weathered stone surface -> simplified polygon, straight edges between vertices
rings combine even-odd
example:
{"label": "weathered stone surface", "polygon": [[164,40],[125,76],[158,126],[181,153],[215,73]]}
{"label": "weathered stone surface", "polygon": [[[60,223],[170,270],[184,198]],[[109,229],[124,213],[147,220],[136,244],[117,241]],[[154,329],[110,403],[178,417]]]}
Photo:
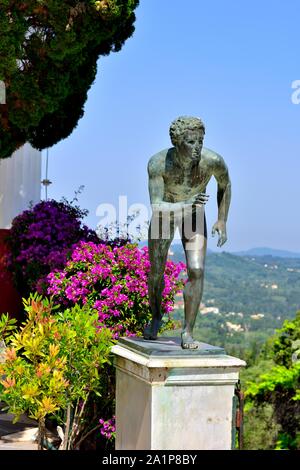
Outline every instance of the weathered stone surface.
{"label": "weathered stone surface", "polygon": [[0,438],[0,451],[5,450],[11,450],[16,451],[21,450],[19,451],[30,450],[38,450],[37,445],[36,443],[28,442],[12,442],[10,443],[2,442]]}
{"label": "weathered stone surface", "polygon": [[26,428],[22,431],[16,432],[1,436],[1,441],[6,442],[35,442],[37,437],[38,432],[38,428],[36,427],[34,428]]}
{"label": "weathered stone surface", "polygon": [[23,415],[17,423],[13,423],[14,416],[0,411],[0,450],[37,450],[37,443],[33,441],[35,435],[37,431],[37,423],[33,420]]}
{"label": "weathered stone surface", "polygon": [[201,342],[197,342],[199,348],[195,349],[191,349],[183,350],[181,346],[181,340],[177,337],[160,337],[155,341],[148,341],[141,338],[120,338],[119,343],[121,345],[125,345],[128,349],[132,349],[134,351],[138,351],[146,356],[152,357],[154,356],[191,357],[207,355],[216,355],[225,354],[225,350],[222,348],[214,346]]}

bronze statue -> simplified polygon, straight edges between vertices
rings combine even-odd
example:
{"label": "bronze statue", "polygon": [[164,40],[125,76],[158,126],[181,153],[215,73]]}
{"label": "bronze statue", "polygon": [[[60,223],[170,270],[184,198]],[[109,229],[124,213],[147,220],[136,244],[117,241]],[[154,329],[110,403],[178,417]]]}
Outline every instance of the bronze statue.
{"label": "bronze statue", "polygon": [[152,157],[148,163],[149,189],[151,204],[153,213],[150,225],[148,242],[151,267],[148,282],[150,307],[152,312],[152,322],[144,331],[144,339],[155,340],[162,321],[161,303],[164,286],[164,271],[170,245],[174,237],[175,229],[179,229],[186,258],[188,279],[184,289],[184,310],[185,318],[183,330],[181,336],[181,344],[183,349],[197,349],[199,344],[193,338],[193,330],[201,301],[203,290],[204,269],[207,243],[207,233],[204,206],[208,199],[206,192],[206,186],[213,175],[216,179],[218,186],[217,194],[218,210],[218,219],[212,230],[213,237],[218,232],[218,246],[221,247],[227,241],[226,224],[231,198],[231,185],[227,167],[222,157],[213,151],[203,147],[205,127],[202,121],[196,117],[178,117],[171,125],[170,130],[171,141],[174,147],[162,151]]}

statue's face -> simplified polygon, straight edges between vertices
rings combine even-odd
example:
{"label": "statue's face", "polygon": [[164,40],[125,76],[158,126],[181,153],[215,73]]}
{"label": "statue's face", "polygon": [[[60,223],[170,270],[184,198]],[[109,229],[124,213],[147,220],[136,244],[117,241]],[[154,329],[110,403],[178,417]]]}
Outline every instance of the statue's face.
{"label": "statue's face", "polygon": [[187,130],[181,143],[178,147],[180,153],[188,159],[193,160],[199,160],[201,156],[201,152],[203,147],[204,133],[198,130]]}

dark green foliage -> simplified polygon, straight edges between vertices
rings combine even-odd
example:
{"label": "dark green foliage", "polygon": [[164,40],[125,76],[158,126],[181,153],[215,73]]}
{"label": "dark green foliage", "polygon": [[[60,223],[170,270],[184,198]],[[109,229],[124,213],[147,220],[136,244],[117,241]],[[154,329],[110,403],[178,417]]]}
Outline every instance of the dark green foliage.
{"label": "dark green foliage", "polygon": [[133,34],[135,17],[134,11],[138,4],[139,0],[91,0],[87,1],[65,0],[28,0],[24,1],[0,0],[0,79],[6,83],[6,105],[0,105],[0,158],[9,157],[12,152],[27,141],[37,148],[42,149],[53,145],[70,134],[83,114],[87,93],[95,78],[99,56],[119,51],[126,40]]}
{"label": "dark green foliage", "polygon": [[263,371],[255,381],[249,382],[246,394],[249,404],[255,405],[257,410],[260,410],[267,405],[272,406],[273,410],[273,422],[278,426],[279,432],[277,438],[276,449],[300,449],[300,337],[300,312],[298,312],[295,321],[285,321],[282,328],[278,332],[276,336],[269,342],[267,349],[269,350],[268,354],[272,360],[267,370]]}
{"label": "dark green foliage", "polygon": [[270,450],[274,449],[278,434],[279,427],[276,423],[273,416],[273,409],[272,405],[265,404],[267,405],[259,407],[254,407],[245,413],[244,422],[244,450]]}
{"label": "dark green foliage", "polygon": [[[296,313],[296,317],[294,321],[285,321],[282,329],[278,333],[274,341],[273,347],[274,357],[274,362],[279,365],[289,368],[293,366],[298,356],[298,351],[300,352],[300,311]],[[299,357],[300,360],[300,353]]]}

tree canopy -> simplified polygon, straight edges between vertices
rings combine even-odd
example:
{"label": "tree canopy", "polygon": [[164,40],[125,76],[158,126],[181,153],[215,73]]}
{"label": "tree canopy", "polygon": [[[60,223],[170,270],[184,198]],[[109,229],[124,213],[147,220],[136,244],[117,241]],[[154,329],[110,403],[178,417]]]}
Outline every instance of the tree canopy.
{"label": "tree canopy", "polygon": [[133,34],[135,17],[134,11],[140,0],[89,0],[85,1],[67,0],[0,0],[0,80],[4,81],[6,88],[6,104],[0,104],[0,158],[9,157],[13,151],[28,141],[36,148],[41,149],[51,146],[70,135],[79,120],[83,115],[87,93],[95,78],[99,56],[119,51],[126,40]]}

